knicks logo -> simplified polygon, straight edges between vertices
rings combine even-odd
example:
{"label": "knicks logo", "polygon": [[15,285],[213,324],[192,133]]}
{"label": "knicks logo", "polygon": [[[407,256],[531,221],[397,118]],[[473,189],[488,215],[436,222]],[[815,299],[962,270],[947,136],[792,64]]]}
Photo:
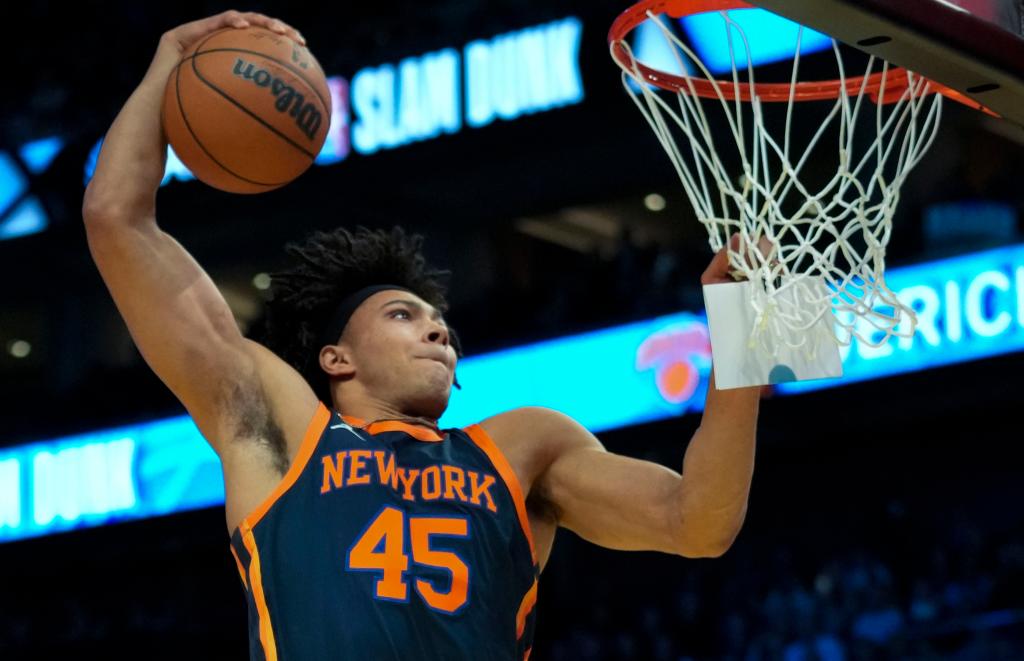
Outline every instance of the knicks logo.
{"label": "knicks logo", "polygon": [[666,401],[673,404],[682,404],[692,400],[700,383],[702,371],[706,371],[711,362],[711,348],[708,330],[705,324],[696,319],[669,326],[655,333],[642,342],[637,351],[636,366],[637,371],[654,369],[658,390]]}
{"label": "knicks logo", "polygon": [[304,135],[313,140],[323,121],[322,114],[315,105],[307,102],[305,96],[298,92],[294,88],[264,69],[258,68],[253,64],[237,57],[232,73],[242,79],[250,81],[259,87],[267,89],[269,93],[275,97],[274,105],[277,111],[283,113],[287,112],[294,120],[296,125]]}

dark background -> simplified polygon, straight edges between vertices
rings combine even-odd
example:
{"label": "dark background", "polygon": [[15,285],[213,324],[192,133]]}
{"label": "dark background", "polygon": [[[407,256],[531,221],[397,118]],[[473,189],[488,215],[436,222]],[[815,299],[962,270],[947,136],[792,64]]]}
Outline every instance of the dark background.
{"label": "dark background", "polygon": [[[851,658],[1024,658],[1024,537],[1020,508],[1020,353],[959,366],[763,402],[756,473],[746,527],[724,558],[700,561],[603,551],[561,532],[541,584],[535,659],[797,658],[816,643]],[[365,5],[260,3],[247,7],[282,18],[301,29],[328,74],[348,76],[362,68],[573,15],[583,20],[584,103],[366,157],[355,154],[336,166],[316,167],[285,189],[255,197],[226,195],[195,182],[169,184],[159,193],[160,225],[183,243],[221,287],[243,325],[258,324],[261,295],[250,279],[279,265],[284,242],[334,225],[403,226],[425,234],[430,261],[454,271],[449,318],[470,354],[700,306],[699,276],[712,254],[667,159],[623,92],[604,35],[623,2],[513,2],[506,0]],[[31,182],[53,223],[45,233],[0,243],[0,346],[15,338],[31,340],[33,352],[21,361],[0,353],[0,445],[10,445],[180,412],[179,404],[142,363],[89,258],[81,225],[82,163],[144,72],[161,33],[182,22],[230,8],[220,3],[32,2],[6,7],[4,94],[0,95],[0,148],[13,152],[26,141],[60,134],[70,142],[49,170]],[[0,545],[0,658],[164,658],[188,653],[197,658],[246,658],[245,608],[220,508]],[[979,113],[949,105],[936,145],[907,183],[895,224],[889,264],[907,264],[951,253],[951,247],[929,239],[921,218],[932,203],[983,199],[1021,207],[1021,144]],[[601,434],[609,449],[678,467],[699,418],[693,416]],[[524,232],[528,221],[551,224],[570,232],[569,248]],[[667,209],[655,214],[643,206],[649,192],[665,196]],[[981,239],[956,246],[962,252],[986,246]]]}

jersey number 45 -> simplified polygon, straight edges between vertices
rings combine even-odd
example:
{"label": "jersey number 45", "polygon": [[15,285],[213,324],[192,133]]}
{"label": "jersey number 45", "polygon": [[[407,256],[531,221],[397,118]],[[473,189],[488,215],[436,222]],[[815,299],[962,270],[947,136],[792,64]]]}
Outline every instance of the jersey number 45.
{"label": "jersey number 45", "polygon": [[454,551],[431,549],[431,539],[437,537],[469,538],[469,523],[467,518],[456,517],[406,516],[404,511],[390,506],[383,508],[358,538],[347,554],[346,569],[350,571],[366,571],[380,573],[375,585],[375,598],[403,602],[408,602],[408,583],[405,576],[409,570],[410,560],[405,543],[407,530],[413,564],[444,569],[451,575],[450,586],[447,591],[442,591],[428,580],[414,579],[415,589],[429,607],[447,614],[454,614],[467,603],[470,577],[470,568]]}

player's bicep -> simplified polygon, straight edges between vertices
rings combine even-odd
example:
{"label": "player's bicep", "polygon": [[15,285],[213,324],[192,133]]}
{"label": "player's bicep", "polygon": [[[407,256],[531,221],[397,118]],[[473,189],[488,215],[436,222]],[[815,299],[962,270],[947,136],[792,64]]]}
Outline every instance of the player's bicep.
{"label": "player's bicep", "polygon": [[86,222],[90,251],[123,319],[146,362],[194,415],[202,416],[204,407],[212,406],[229,383],[243,379],[254,371],[237,324],[226,302],[210,278],[181,245],[151,220],[137,223]]}
{"label": "player's bicep", "polygon": [[555,459],[544,476],[544,491],[559,515],[560,524],[592,542],[605,547],[620,550],[651,550],[679,554],[680,547],[677,508],[680,477],[678,473],[660,465],[607,452],[595,441],[567,451]]}

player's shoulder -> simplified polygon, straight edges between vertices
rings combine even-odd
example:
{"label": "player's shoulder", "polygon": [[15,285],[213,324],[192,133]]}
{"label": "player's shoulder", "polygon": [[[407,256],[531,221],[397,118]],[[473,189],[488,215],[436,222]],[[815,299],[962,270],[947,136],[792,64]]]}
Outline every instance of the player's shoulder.
{"label": "player's shoulder", "polygon": [[542,455],[556,454],[580,447],[592,445],[599,446],[599,442],[585,427],[568,415],[556,410],[539,406],[527,406],[508,410],[481,421],[479,425],[483,428],[499,447],[516,446],[525,446]]}
{"label": "player's shoulder", "polygon": [[478,423],[488,431],[492,428],[504,430],[519,428],[521,432],[525,427],[539,426],[544,427],[577,424],[571,417],[557,410],[540,406],[524,406],[500,412]]}

